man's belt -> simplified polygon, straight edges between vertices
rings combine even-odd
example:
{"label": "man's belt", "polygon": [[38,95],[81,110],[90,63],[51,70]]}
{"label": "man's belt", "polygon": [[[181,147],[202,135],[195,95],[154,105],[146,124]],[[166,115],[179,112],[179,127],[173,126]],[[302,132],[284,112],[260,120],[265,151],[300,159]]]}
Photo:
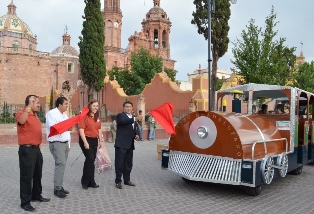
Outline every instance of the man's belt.
{"label": "man's belt", "polygon": [[28,147],[37,148],[40,146],[38,145],[24,144],[25,145],[20,145],[20,147]]}
{"label": "man's belt", "polygon": [[69,141],[49,141],[49,143],[58,143],[56,142],[63,143],[67,143]]}

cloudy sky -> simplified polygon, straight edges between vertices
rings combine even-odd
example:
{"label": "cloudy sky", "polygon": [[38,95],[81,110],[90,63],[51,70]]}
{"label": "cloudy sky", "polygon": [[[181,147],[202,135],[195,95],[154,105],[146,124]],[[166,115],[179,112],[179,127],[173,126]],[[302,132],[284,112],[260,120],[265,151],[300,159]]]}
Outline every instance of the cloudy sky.
{"label": "cloudy sky", "polygon": [[[231,42],[240,37],[241,31],[245,29],[250,19],[255,19],[257,26],[264,27],[265,17],[269,15],[273,5],[279,22],[277,28],[280,37],[287,37],[286,45],[290,47],[297,47],[295,55],[299,55],[301,50],[301,42],[303,42],[303,51],[307,61],[314,61],[314,47],[313,43],[314,27],[313,28],[314,15],[313,11],[314,5],[314,0],[238,0],[236,4],[231,5],[231,17],[229,21],[230,28],[229,37]],[[14,0],[14,3],[17,7],[17,14],[23,21],[27,23],[34,33],[38,38],[38,51],[49,52],[62,44],[62,37],[66,24],[68,27],[68,33],[72,36],[71,45],[78,49],[78,38],[81,34],[83,20],[81,17],[84,13],[84,0]],[[172,25],[170,38],[171,52],[171,58],[177,61],[175,67],[178,72],[177,79],[182,80],[187,80],[187,74],[197,70],[200,64],[202,68],[207,68],[207,41],[205,41],[203,35],[199,35],[195,26],[191,25],[192,13],[195,9],[193,0],[161,0],[161,6],[167,13]],[[128,41],[128,37],[136,31],[141,31],[141,22],[145,16],[149,9],[153,7],[153,0],[121,0],[121,9],[123,14],[122,47],[126,48]],[[218,68],[225,69],[229,72],[233,65],[230,61],[233,57],[232,52],[232,45],[230,42],[228,52],[218,61]],[[12,0],[1,0],[0,7],[0,16],[6,14],[7,10],[7,6]],[[104,0],[101,0],[103,9],[103,4]]]}

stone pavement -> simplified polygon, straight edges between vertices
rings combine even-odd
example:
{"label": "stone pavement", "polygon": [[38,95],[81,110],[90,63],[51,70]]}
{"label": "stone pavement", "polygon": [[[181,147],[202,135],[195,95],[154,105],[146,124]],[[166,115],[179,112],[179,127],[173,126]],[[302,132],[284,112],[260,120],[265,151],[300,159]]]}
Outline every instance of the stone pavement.
{"label": "stone pavement", "polygon": [[[157,143],[166,143],[166,140],[137,142],[134,154],[134,165],[130,180],[136,183],[136,187],[125,186],[121,191],[114,186],[114,170],[100,174],[96,174],[96,182],[100,185],[98,189],[83,190],[80,183],[84,158],[82,154],[72,167],[73,161],[82,153],[77,143],[72,145],[65,176],[64,187],[71,192],[65,200],[53,196],[53,178],[54,162],[47,145],[43,146],[42,150],[44,158],[43,175],[43,196],[51,198],[49,203],[31,202],[36,209],[36,213],[57,214],[61,213],[70,214],[87,214],[91,213],[112,214],[128,214],[132,213],[141,214],[154,213],[158,214],[173,213],[206,213],[221,214],[230,213],[234,214],[259,213],[271,214],[292,213],[314,213],[314,165],[307,165],[300,176],[287,175],[287,177],[274,180],[272,184],[263,187],[262,193],[258,197],[247,196],[240,187],[206,183],[186,183],[178,176],[166,170],[162,170],[157,159],[156,148]],[[0,150],[0,214],[6,214],[27,213],[20,208],[19,187],[18,146],[10,145],[1,145]],[[114,162],[114,149],[113,144],[106,144],[111,158]]]}

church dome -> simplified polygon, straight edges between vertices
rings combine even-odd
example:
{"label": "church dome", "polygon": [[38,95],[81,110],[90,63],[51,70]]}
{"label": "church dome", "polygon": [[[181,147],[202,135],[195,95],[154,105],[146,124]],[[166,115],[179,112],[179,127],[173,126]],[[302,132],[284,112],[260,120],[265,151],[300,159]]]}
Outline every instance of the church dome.
{"label": "church dome", "polygon": [[66,32],[63,36],[63,45],[60,46],[55,49],[51,52],[52,55],[56,55],[73,56],[78,57],[79,53],[74,47],[70,46],[70,39],[71,39],[70,35]]}
{"label": "church dome", "polygon": [[153,13],[162,14],[166,12],[161,8],[158,6],[154,6],[154,7],[150,9],[148,13],[151,14]]}
{"label": "church dome", "polygon": [[62,45],[58,47],[51,52],[52,55],[65,55],[78,56],[79,54],[79,53],[74,47],[67,45]]}
{"label": "church dome", "polygon": [[149,20],[164,20],[162,19],[166,20],[168,19],[167,14],[160,6],[160,0],[158,1],[159,0],[154,0],[154,7],[150,9],[148,13],[146,14],[146,18]]}
{"label": "church dome", "polygon": [[16,15],[16,7],[12,1],[7,7],[8,7],[8,11],[6,15],[0,17],[0,32],[2,31],[6,31],[14,33],[16,33],[16,36],[27,35],[34,37],[32,32],[28,25],[21,19]]}

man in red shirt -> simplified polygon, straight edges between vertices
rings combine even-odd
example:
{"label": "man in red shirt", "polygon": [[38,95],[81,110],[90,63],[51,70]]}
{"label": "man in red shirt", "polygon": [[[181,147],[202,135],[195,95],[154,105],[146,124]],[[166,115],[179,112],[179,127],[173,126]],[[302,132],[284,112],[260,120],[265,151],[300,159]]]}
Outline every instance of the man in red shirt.
{"label": "man in red shirt", "polygon": [[20,179],[20,188],[21,208],[27,211],[33,211],[36,209],[30,205],[30,201],[48,202],[50,199],[41,197],[42,187],[41,183],[42,173],[43,158],[42,154],[40,150],[40,146],[42,141],[41,123],[36,113],[39,109],[40,105],[38,96],[34,95],[27,95],[25,102],[25,108],[18,112],[16,116],[17,127],[18,143],[20,145],[18,153],[19,155]]}

